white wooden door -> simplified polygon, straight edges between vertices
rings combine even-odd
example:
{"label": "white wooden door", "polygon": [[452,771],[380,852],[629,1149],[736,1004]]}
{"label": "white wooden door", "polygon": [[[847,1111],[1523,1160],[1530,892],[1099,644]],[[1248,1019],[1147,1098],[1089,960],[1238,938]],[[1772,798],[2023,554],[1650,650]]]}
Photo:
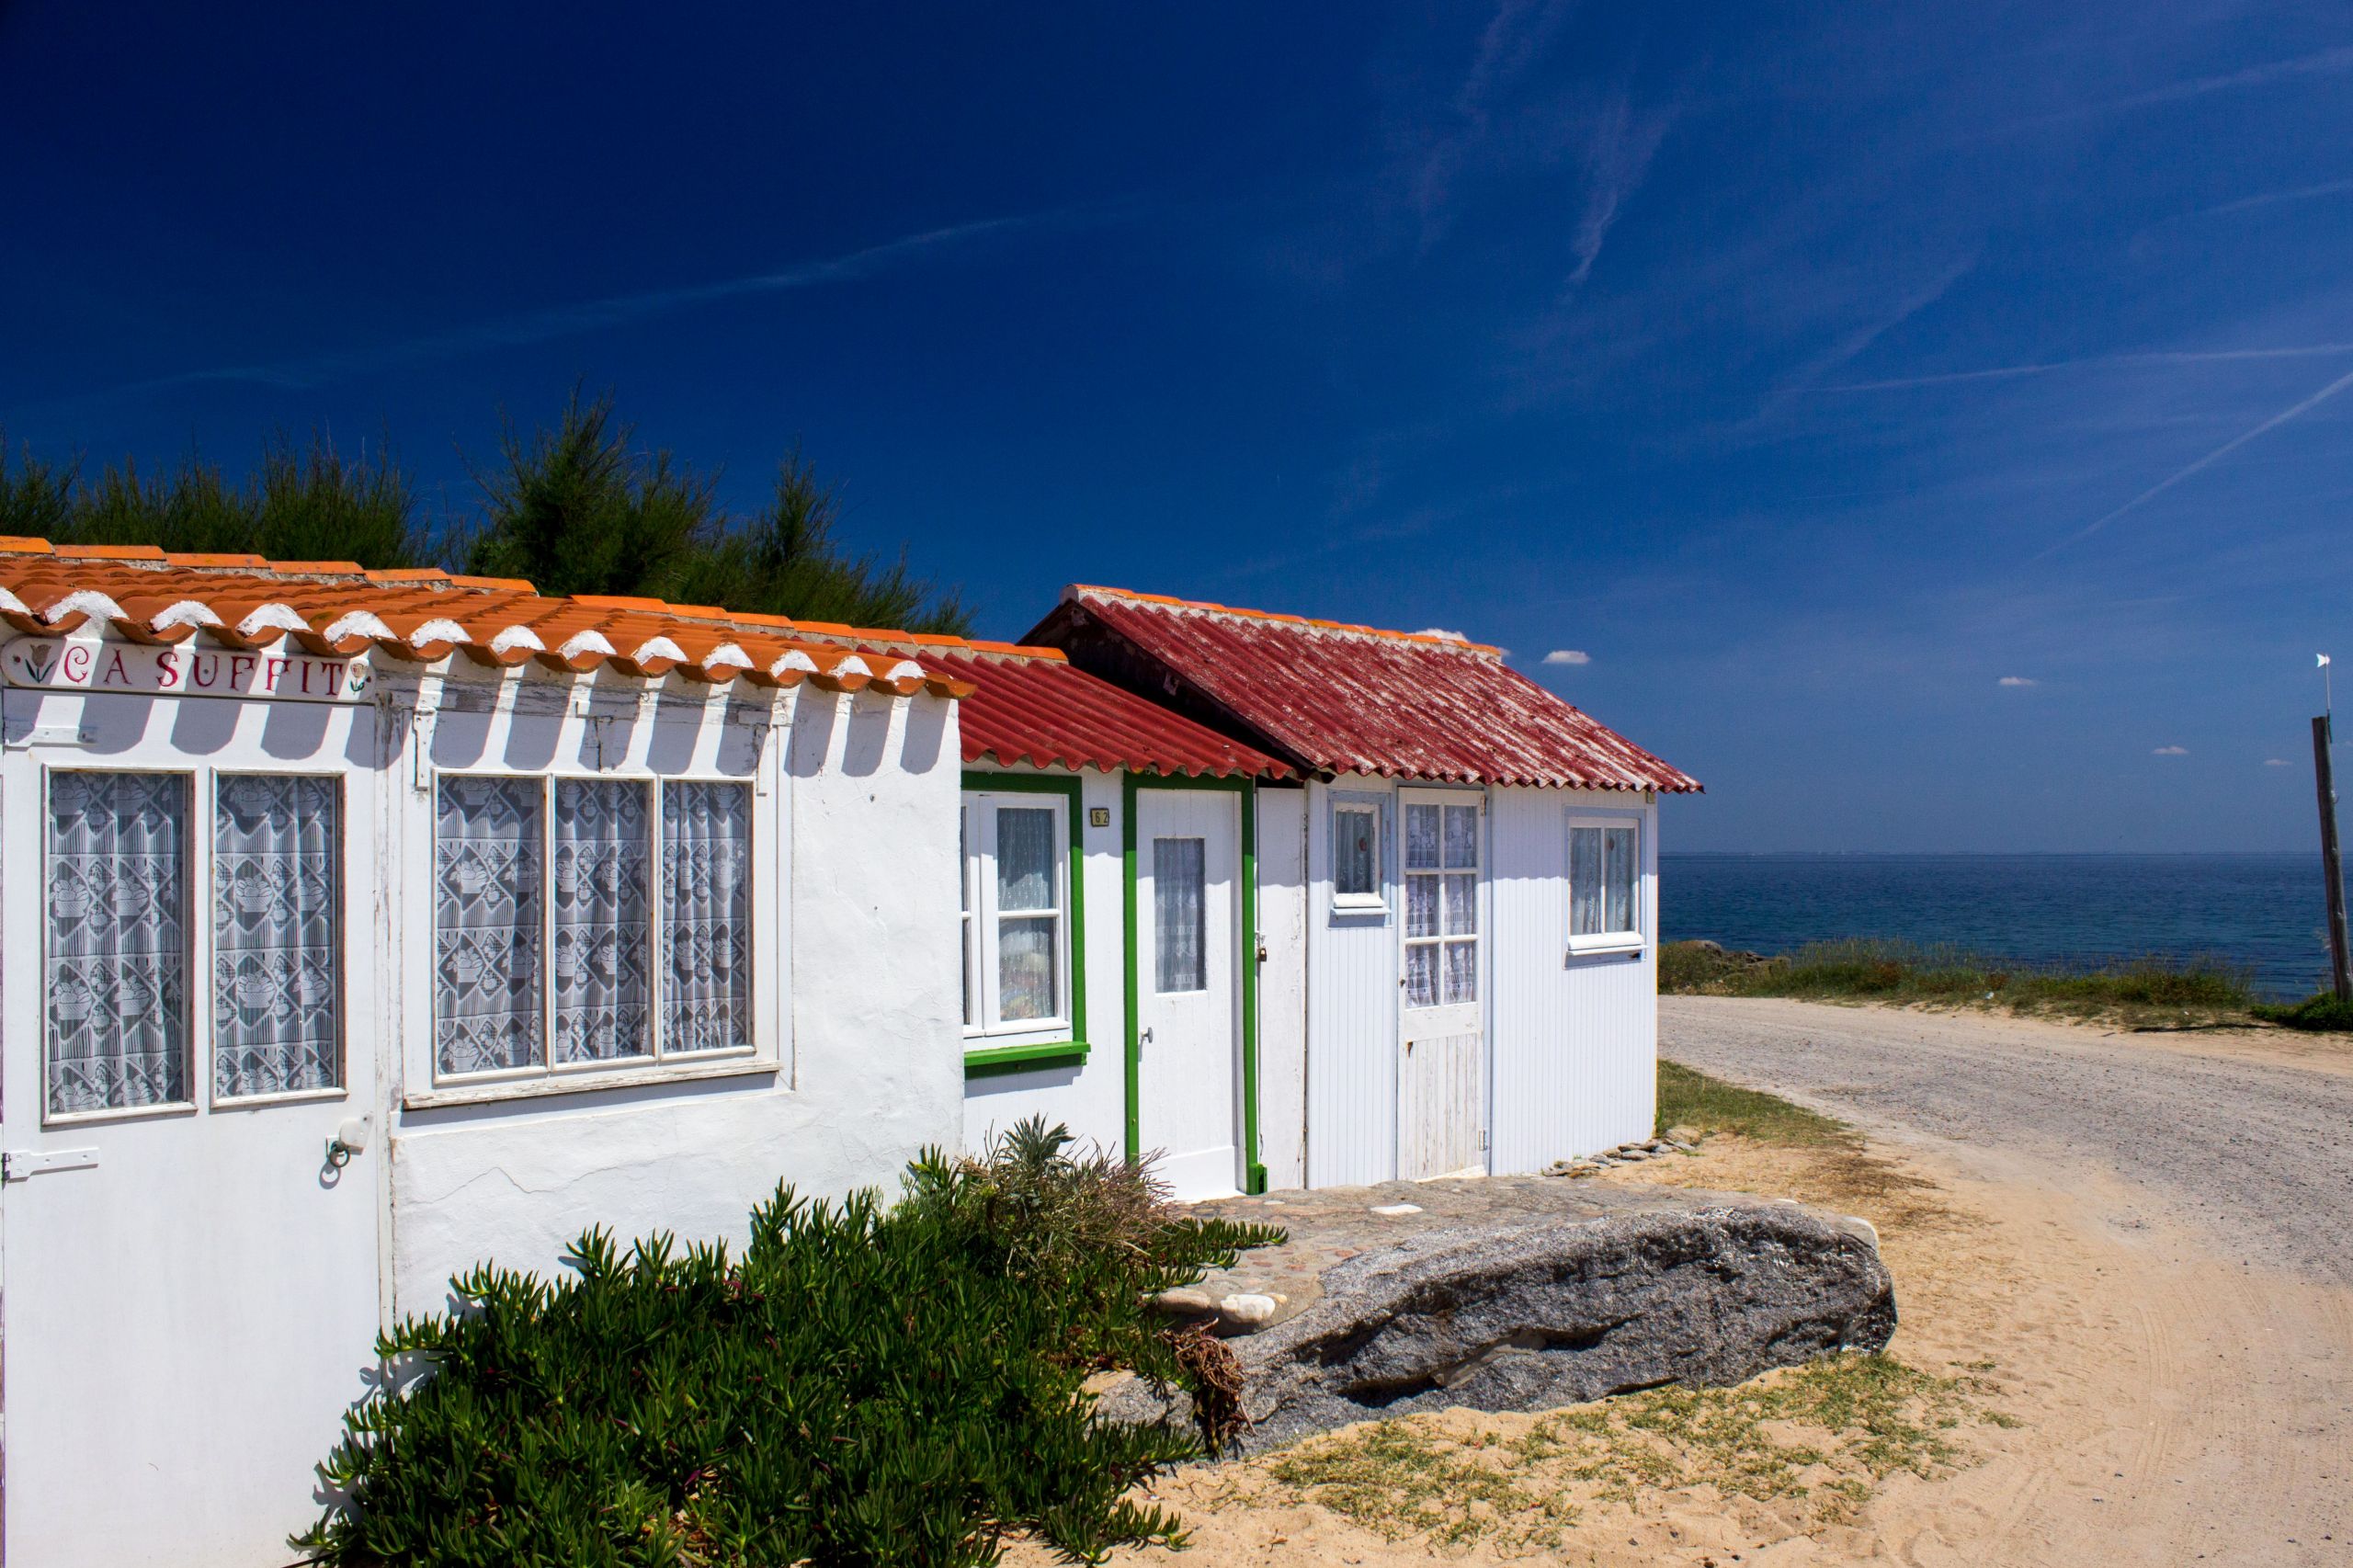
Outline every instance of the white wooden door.
{"label": "white wooden door", "polygon": [[1142,1151],[1160,1154],[1159,1171],[1180,1200],[1231,1195],[1240,1190],[1241,1023],[1236,953],[1239,891],[1238,801],[1229,790],[1143,790],[1137,796],[1137,937],[1140,1135]]}
{"label": "white wooden door", "polygon": [[[7,692],[7,733],[23,741],[27,705],[86,702],[85,744],[10,746],[0,762],[5,987],[0,987],[0,1141],[9,1173],[0,1199],[0,1397],[5,1397],[5,1556],[9,1568],[141,1563],[252,1568],[292,1560],[286,1537],[319,1517],[315,1465],[340,1437],[340,1415],[367,1391],[378,1326],[382,1148],[374,1039],[379,971],[373,710],[314,705],[33,697]],[[365,1151],[338,1167],[326,1158],[340,1124],[369,1117]]]}
{"label": "white wooden door", "polygon": [[1466,791],[1401,791],[1403,903],[1398,1084],[1398,1175],[1407,1180],[1485,1168],[1485,1044],[1481,991],[1485,971],[1481,927],[1485,834],[1481,797]]}

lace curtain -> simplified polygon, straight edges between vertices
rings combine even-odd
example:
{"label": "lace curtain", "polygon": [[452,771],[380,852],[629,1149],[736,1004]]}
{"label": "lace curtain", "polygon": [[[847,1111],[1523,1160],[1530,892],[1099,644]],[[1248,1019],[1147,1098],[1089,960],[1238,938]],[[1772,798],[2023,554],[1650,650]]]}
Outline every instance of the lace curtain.
{"label": "lace curtain", "polygon": [[672,782],[663,790],[664,985],[664,1051],[674,1053],[745,1047],[751,1032],[749,893],[750,870],[749,788],[738,784]]}
{"label": "lace curtain", "polygon": [[1051,1019],[1060,1009],[1057,960],[1059,948],[1056,860],[1064,851],[1056,835],[1057,814],[1051,809],[1004,807],[995,812],[995,850],[998,956],[998,1018],[1004,1022]]}
{"label": "lace curtain", "polygon": [[1156,993],[1165,994],[1198,992],[1207,990],[1206,963],[1205,840],[1198,837],[1155,837],[1153,858]]}
{"label": "lace curtain", "polygon": [[446,777],[438,785],[436,973],[437,977],[436,1052],[440,1074],[457,1074],[538,1065],[544,1062],[540,1026],[542,887],[541,787],[536,779]]}
{"label": "lace curtain", "polygon": [[553,878],[554,1058],[558,1065],[650,1055],[651,973],[650,807],[646,785],[621,781],[562,779],[555,786]]}
{"label": "lace curtain", "polygon": [[49,927],[45,981],[48,1035],[48,1105],[52,1114],[129,1108],[188,1100],[185,859],[188,779],[177,775],[60,772],[50,775],[45,890]]}
{"label": "lace curtain", "polygon": [[339,790],[332,778],[222,774],[215,780],[213,887],[213,1092],[222,1098],[335,1088],[340,1082],[338,909]]}
{"label": "lace curtain", "polygon": [[1635,929],[1636,828],[1630,826],[1576,826],[1570,832],[1571,936],[1579,936],[1630,932]]}

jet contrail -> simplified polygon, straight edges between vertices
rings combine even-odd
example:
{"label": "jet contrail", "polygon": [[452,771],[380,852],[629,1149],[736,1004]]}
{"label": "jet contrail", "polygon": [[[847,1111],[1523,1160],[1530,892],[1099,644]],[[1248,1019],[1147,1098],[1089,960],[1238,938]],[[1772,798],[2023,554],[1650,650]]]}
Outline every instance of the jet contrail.
{"label": "jet contrail", "polygon": [[2133,511],[2182,481],[2199,473],[2252,440],[2296,418],[2353,384],[2353,372],[2348,372],[2287,409],[2277,414],[2180,470],[2074,534],[2032,557],[2029,565],[2098,531],[2108,524]]}
{"label": "jet contrail", "polygon": [[1874,392],[2034,376],[2080,369],[2154,367],[2333,357],[2353,353],[2353,342],[2332,342],[2308,345],[2245,349],[2163,351],[2091,357],[1878,381],[1832,384],[1817,389],[1822,393]]}

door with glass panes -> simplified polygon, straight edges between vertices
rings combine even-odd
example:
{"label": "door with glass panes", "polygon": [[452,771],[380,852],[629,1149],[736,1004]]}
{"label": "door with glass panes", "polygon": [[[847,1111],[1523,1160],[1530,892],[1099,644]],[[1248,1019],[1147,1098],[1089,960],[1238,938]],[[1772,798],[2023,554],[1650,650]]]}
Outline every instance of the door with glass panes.
{"label": "door with glass panes", "polygon": [[1137,792],[1136,875],[1140,1150],[1160,1154],[1160,1173],[1181,1200],[1231,1195],[1241,1189],[1240,1115],[1242,1086],[1241,1012],[1236,960],[1240,884],[1238,795],[1229,790],[1143,789]]}
{"label": "door with glass panes", "polygon": [[1398,1085],[1398,1176],[1409,1180],[1484,1168],[1485,1160],[1485,1045],[1483,1000],[1485,825],[1481,795],[1466,791],[1400,791],[1404,920],[1401,926]]}
{"label": "door with glass panes", "polygon": [[[319,1517],[314,1466],[337,1441],[342,1413],[368,1392],[378,1321],[383,1128],[376,1123],[375,975],[382,970],[373,858],[378,773],[347,760],[374,755],[374,710],[359,707],[84,698],[77,744],[11,745],[0,761],[5,812],[5,1188],[0,1188],[0,1377],[5,1377],[6,1562],[249,1565],[287,1561],[286,1537]],[[11,726],[28,693],[6,692]]]}

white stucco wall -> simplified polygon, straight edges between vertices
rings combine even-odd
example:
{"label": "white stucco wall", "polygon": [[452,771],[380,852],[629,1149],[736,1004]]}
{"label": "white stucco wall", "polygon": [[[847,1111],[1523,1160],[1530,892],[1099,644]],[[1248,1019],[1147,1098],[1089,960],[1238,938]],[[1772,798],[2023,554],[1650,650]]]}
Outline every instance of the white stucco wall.
{"label": "white stucco wall", "polygon": [[[1082,787],[1082,856],[1085,882],[1085,974],[1088,1056],[1081,1065],[1058,1064],[1029,1071],[976,1075],[962,1080],[965,1147],[978,1149],[989,1136],[1033,1115],[1063,1124],[1079,1139],[1117,1153],[1124,1151],[1126,1010],[1124,959],[1121,775],[1088,768],[1074,774],[1063,770],[1004,769],[1006,775],[1079,779]],[[1108,812],[1107,825],[1092,826],[1092,812],[1099,809]],[[978,1037],[961,1041],[961,1045],[986,1047],[997,1042]]]}
{"label": "white stucco wall", "polygon": [[[415,1103],[430,1067],[431,796],[404,789],[398,834],[406,886],[423,894],[400,918],[406,938],[401,1034],[406,1083],[392,1144],[392,1270],[395,1308],[404,1313],[442,1307],[448,1277],[483,1260],[546,1271],[580,1231],[601,1222],[622,1239],[665,1230],[684,1240],[742,1239],[747,1211],[784,1180],[809,1196],[836,1196],[870,1185],[894,1190],[899,1170],[925,1146],[954,1147],[961,1131],[961,1072],[952,1049],[959,1014],[954,890],[958,752],[953,705],[937,699],[836,695],[804,688],[779,704],[779,724],[753,762],[756,730],[724,722],[724,703],[604,736],[608,762],[759,778],[754,839],[776,898],[756,896],[755,1019],[777,1055],[773,1073],[595,1089],[551,1097],[452,1106]],[[587,717],[442,714],[431,741],[437,765],[465,768],[483,757],[557,757],[567,767],[597,754]]]}

